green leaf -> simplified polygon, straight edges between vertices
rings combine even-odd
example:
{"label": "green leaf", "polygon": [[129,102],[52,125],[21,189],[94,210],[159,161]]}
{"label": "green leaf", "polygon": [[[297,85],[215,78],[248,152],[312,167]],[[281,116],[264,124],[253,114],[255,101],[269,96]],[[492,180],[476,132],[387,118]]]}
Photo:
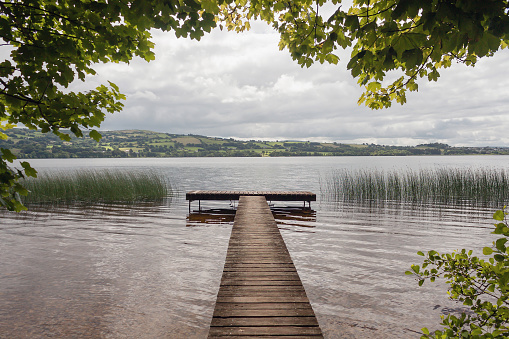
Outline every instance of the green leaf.
{"label": "green leaf", "polygon": [[16,158],[13,153],[9,150],[4,148],[0,148],[1,158],[8,162],[10,162],[12,163]]}
{"label": "green leaf", "polygon": [[497,240],[495,244],[496,247],[499,251],[504,252],[506,251],[506,248],[505,243],[509,240],[505,238],[501,238]]}
{"label": "green leaf", "polygon": [[30,177],[37,177],[37,171],[33,168],[32,168],[28,162],[22,162],[20,163],[24,170],[26,175]]}
{"label": "green leaf", "polygon": [[509,282],[509,272],[505,272],[507,273],[504,273],[500,279],[500,286],[507,286],[508,280]]}
{"label": "green leaf", "polygon": [[501,39],[487,32],[485,32],[483,38],[486,40],[490,51],[494,51],[498,50],[501,44]]}
{"label": "green leaf", "polygon": [[483,250],[483,254],[486,255],[491,255],[493,253],[493,249],[489,247],[484,247]]}
{"label": "green leaf", "polygon": [[219,13],[219,7],[216,1],[210,0],[202,0],[201,3],[202,8],[206,11],[210,13],[214,13],[215,14]]}
{"label": "green leaf", "polygon": [[464,333],[466,334],[461,336],[468,338],[469,338],[481,335],[483,333],[482,329],[478,328],[473,330],[469,333]]}
{"label": "green leaf", "polygon": [[395,48],[391,47],[387,49],[384,60],[383,64],[383,68],[387,70],[390,70],[395,68],[395,64],[394,59],[397,55],[397,52],[393,49]]}
{"label": "green leaf", "polygon": [[414,49],[404,51],[402,56],[405,61],[405,64],[408,69],[411,69],[422,64],[423,60],[423,55],[422,51],[418,48],[414,48]]}
{"label": "green leaf", "polygon": [[356,65],[357,67],[358,60],[363,58],[366,53],[366,50],[361,50],[363,51],[360,51],[352,57],[347,65],[347,69],[353,69]]}
{"label": "green leaf", "polygon": [[388,21],[386,22],[385,22],[381,29],[381,32],[386,33],[389,35],[395,34],[399,29],[399,28],[396,22],[394,21]]}
{"label": "green leaf", "polygon": [[89,136],[93,139],[98,142],[101,140],[102,136],[100,133],[95,130],[91,130],[89,133]]}
{"label": "green leaf", "polygon": [[392,19],[399,19],[405,16],[406,12],[408,9],[410,4],[410,0],[400,0],[397,4],[396,8],[392,11],[391,15]]}
{"label": "green leaf", "polygon": [[489,48],[488,41],[484,39],[480,39],[480,40],[476,42],[473,46],[474,46],[474,51],[477,56],[482,57],[487,55],[490,49]]}
{"label": "green leaf", "polygon": [[372,92],[376,92],[377,91],[381,88],[381,84],[378,82],[372,82],[367,85],[367,90]]}
{"label": "green leaf", "polygon": [[355,31],[359,29],[360,27],[359,23],[358,16],[354,15],[347,15],[345,19],[345,26],[349,27],[351,31]]}
{"label": "green leaf", "polygon": [[498,221],[503,221],[505,219],[505,215],[504,211],[500,210],[496,211],[493,215],[493,219],[497,220]]}
{"label": "green leaf", "polygon": [[110,81],[108,81],[109,85],[113,88],[115,92],[119,92],[119,87],[114,83]]}
{"label": "green leaf", "polygon": [[426,44],[427,40],[427,36],[425,34],[417,33],[405,33],[395,36],[392,40],[392,45],[394,49],[398,52],[398,55],[400,55],[407,50],[418,49],[422,46]]}
{"label": "green leaf", "polygon": [[414,81],[410,81],[406,86],[406,88],[410,91],[417,91],[418,89],[418,84]]}

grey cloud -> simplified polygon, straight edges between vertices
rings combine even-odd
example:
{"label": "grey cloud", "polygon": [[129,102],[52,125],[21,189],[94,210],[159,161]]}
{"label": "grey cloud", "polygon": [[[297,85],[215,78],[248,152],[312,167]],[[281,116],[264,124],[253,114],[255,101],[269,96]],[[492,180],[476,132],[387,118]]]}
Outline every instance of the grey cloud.
{"label": "grey cloud", "polygon": [[509,140],[504,136],[509,127],[508,115],[509,99],[509,51],[503,51],[494,57],[483,60],[473,69],[460,64],[443,71],[437,83],[420,82],[419,93],[408,93],[408,103],[403,106],[395,103],[390,109],[373,111],[356,103],[362,91],[346,69],[349,51],[339,52],[342,60],[339,66],[314,64],[310,69],[303,69],[292,61],[287,51],[278,51],[278,36],[262,24],[256,24],[253,31],[241,34],[215,31],[198,42],[174,38],[173,34],[153,33],[156,44],[156,60],[149,63],[135,59],[128,65],[97,65],[98,76],[90,77],[90,83],[74,85],[80,89],[109,81],[115,82],[128,97],[123,113],[108,116],[103,125],[105,129],[137,128],[174,133],[194,133],[214,136],[248,138],[320,140],[344,142],[367,142],[409,144],[438,141],[456,145],[509,145]]}

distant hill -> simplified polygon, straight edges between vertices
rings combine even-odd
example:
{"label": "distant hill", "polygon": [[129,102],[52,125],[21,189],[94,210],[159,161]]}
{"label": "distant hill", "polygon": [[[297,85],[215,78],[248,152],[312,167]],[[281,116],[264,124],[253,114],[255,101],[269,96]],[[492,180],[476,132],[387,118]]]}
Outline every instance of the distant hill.
{"label": "distant hill", "polygon": [[105,131],[101,132],[103,139],[98,143],[88,137],[80,138],[72,138],[70,142],[63,141],[53,134],[25,129],[12,129],[4,132],[10,137],[6,140],[0,140],[0,148],[9,148],[19,158],[84,158],[115,157],[248,157],[271,156],[392,156],[425,155],[480,154],[509,154],[509,148],[489,147],[451,147],[445,144],[437,143],[414,146],[389,146],[370,144],[357,144],[325,143],[301,141],[261,141],[257,140],[243,141],[231,139],[209,137],[197,135],[183,135],[137,130]]}

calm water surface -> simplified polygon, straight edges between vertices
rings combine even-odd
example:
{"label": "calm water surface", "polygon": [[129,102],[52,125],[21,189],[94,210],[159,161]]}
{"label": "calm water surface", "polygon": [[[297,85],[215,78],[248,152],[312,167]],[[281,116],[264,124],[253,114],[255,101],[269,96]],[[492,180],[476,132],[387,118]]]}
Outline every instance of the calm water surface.
{"label": "calm water surface", "polygon": [[229,209],[229,202],[204,202],[205,213],[188,212],[185,191],[199,189],[288,190],[309,190],[318,194],[318,201],[312,205],[313,210],[309,214],[276,202],[274,213],[326,338],[418,338],[422,326],[438,329],[441,314],[461,311],[462,306],[447,299],[442,283],[426,284],[420,289],[414,279],[403,274],[411,264],[421,262],[416,251],[433,249],[447,251],[463,248],[481,249],[492,241],[490,233],[492,208],[429,205],[409,206],[394,204],[375,206],[330,202],[324,193],[324,183],[336,170],[345,168],[410,169],[445,167],[480,167],[509,168],[509,156],[463,157],[382,157],[294,158],[103,159],[71,159],[31,160],[39,171],[70,171],[82,168],[130,168],[143,171],[150,170],[165,174],[172,186],[175,195],[161,204],[72,206],[62,207],[33,206],[30,212],[19,214],[0,212],[0,338],[90,337],[111,338],[206,338],[220,281],[233,218],[233,213],[217,213],[216,209]]}

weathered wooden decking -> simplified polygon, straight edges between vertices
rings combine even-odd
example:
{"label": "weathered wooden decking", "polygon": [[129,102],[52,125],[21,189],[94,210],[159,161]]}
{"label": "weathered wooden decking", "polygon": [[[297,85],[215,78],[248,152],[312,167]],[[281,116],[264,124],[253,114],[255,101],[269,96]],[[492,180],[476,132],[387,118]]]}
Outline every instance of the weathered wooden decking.
{"label": "weathered wooden decking", "polygon": [[316,194],[308,191],[226,191],[204,190],[194,190],[186,193],[186,198],[189,202],[189,209],[191,209],[191,201],[212,200],[231,200],[229,201],[238,200],[242,196],[261,196],[265,197],[267,201],[303,201],[305,206],[306,201],[310,208],[311,201],[316,201]]}
{"label": "weathered wooden decking", "polygon": [[301,281],[264,196],[241,196],[239,202],[230,239],[222,278],[209,333],[209,338],[227,336],[260,337],[283,336],[294,338],[323,337]]}

